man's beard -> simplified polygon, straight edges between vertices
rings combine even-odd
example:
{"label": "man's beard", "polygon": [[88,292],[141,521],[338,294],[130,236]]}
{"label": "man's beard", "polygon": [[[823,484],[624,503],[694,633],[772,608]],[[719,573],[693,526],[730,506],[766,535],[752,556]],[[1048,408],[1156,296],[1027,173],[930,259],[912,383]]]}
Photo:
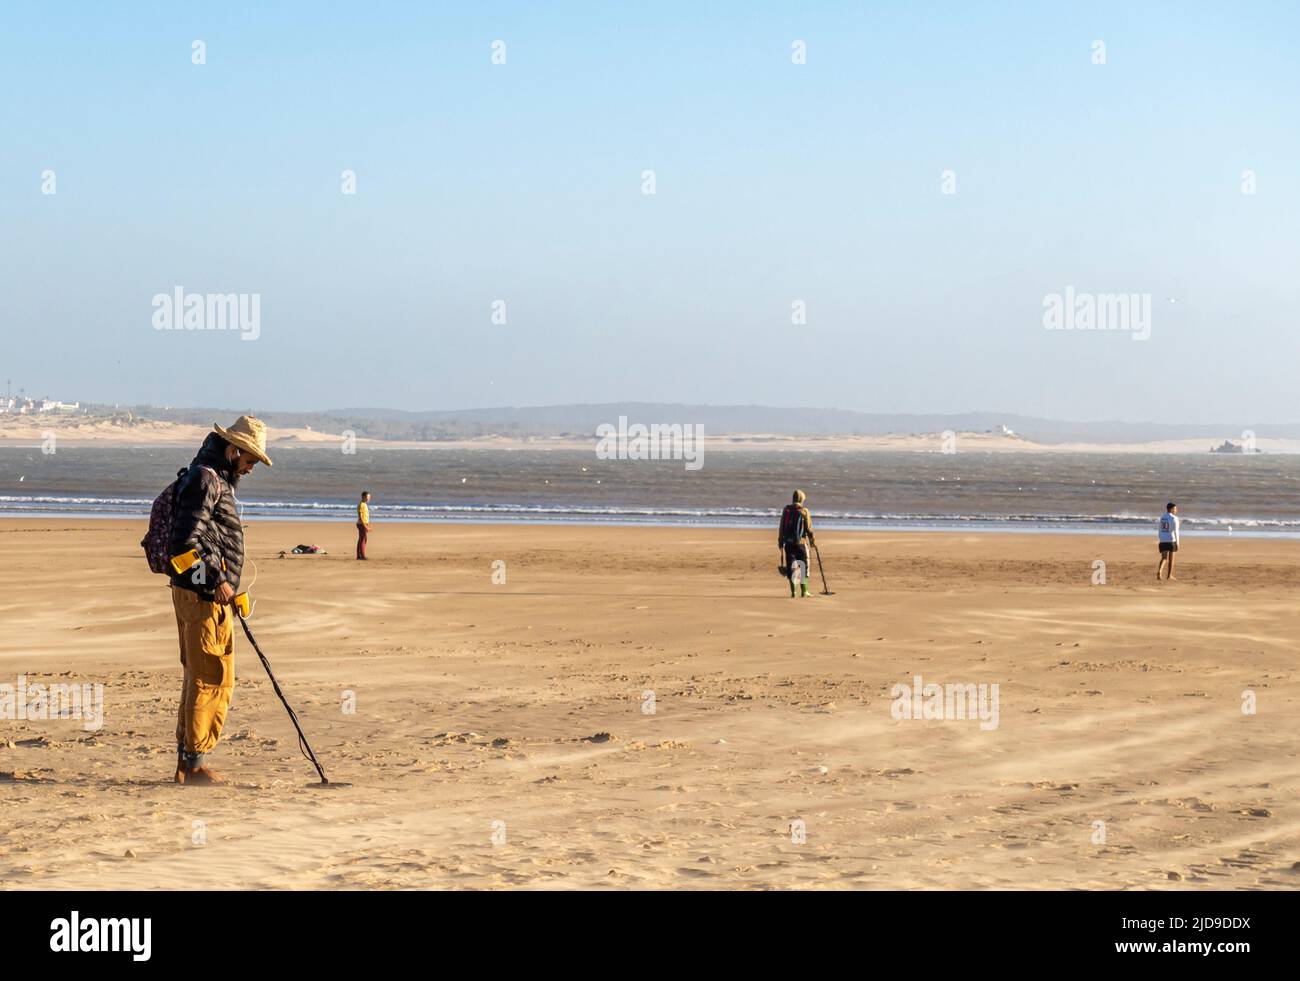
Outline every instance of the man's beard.
{"label": "man's beard", "polygon": [[238,472],[237,465],[232,466],[228,472],[227,481],[232,490],[232,491],[237,488],[242,475]]}

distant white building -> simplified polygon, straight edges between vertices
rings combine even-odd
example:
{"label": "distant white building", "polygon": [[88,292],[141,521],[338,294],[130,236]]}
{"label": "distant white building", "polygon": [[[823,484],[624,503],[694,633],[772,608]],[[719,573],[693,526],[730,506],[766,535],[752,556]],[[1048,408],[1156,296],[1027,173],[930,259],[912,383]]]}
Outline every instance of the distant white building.
{"label": "distant white building", "polygon": [[39,399],[12,397],[0,398],[0,414],[14,414],[21,415],[51,413],[63,413],[79,411],[80,407],[79,401],[67,403],[46,398]]}

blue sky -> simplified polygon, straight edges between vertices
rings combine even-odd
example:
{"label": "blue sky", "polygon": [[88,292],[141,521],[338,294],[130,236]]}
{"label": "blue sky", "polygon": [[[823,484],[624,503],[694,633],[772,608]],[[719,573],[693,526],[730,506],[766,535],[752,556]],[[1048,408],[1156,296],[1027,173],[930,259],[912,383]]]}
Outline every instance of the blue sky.
{"label": "blue sky", "polygon": [[[236,13],[219,4],[85,3],[0,12],[0,284],[6,303],[3,378],[52,397],[272,410],[377,405],[414,409],[632,400],[825,406],[884,412],[1003,411],[1067,418],[1260,423],[1300,421],[1294,401],[1300,256],[1300,14],[1294,4],[1032,3],[284,4]],[[1151,293],[1154,310],[1148,342],[1121,333],[1044,331],[1043,297],[1067,287],[1098,293]],[[151,298],[175,289],[261,294],[261,335],[153,330]],[[342,171],[356,171],[357,194],[340,194]],[[807,303],[807,325],[790,324],[793,301]],[[792,41],[807,42],[807,64],[791,64]],[[490,323],[492,301],[506,301],[507,324]],[[942,171],[955,172],[957,194],[940,194]],[[491,64],[491,43],[505,41],[506,64]],[[193,40],[206,44],[206,65],[191,64]],[[55,171],[56,194],[41,194],[43,171]],[[656,194],[641,194],[645,169],[655,170]],[[1093,41],[1106,42],[1106,64],[1092,64]],[[1256,173],[1256,194],[1240,193],[1245,170]]]}

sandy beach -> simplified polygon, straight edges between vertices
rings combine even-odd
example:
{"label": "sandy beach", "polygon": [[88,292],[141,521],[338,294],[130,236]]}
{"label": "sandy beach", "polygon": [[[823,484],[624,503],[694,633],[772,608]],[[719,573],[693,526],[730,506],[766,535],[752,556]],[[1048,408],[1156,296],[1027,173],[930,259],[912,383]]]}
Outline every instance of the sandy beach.
{"label": "sandy beach", "polygon": [[[742,888],[771,889],[990,888],[1293,889],[1300,885],[1300,689],[1292,671],[1300,628],[1300,542],[1227,538],[1185,541],[1175,584],[1156,584],[1154,540],[1119,536],[822,532],[820,542],[833,595],[791,600],[769,531],[498,525],[375,524],[369,564],[352,561],[353,528],[345,524],[252,522],[246,540],[256,567],[254,629],[335,787],[321,789],[250,646],[236,631],[236,697],[213,764],[232,784],[212,790],[172,784],[179,665],[168,589],[141,558],[142,521],[48,519],[0,521],[3,578],[0,683],[103,683],[104,725],[89,732],[80,720],[0,721],[0,888]],[[895,719],[893,687],[923,683],[999,685],[997,727],[971,719]],[[276,557],[301,541],[325,546],[326,556]],[[1105,562],[1106,584],[1093,585],[1095,561]]]}

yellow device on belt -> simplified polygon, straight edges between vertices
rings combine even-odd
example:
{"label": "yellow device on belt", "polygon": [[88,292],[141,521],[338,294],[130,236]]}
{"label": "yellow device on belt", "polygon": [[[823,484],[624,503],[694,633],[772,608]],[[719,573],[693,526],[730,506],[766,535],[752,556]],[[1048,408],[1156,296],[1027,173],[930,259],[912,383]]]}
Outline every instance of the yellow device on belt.
{"label": "yellow device on belt", "polygon": [[[202,556],[196,548],[170,558],[170,564],[177,575],[181,575],[202,561]],[[220,564],[222,571],[226,570],[227,566],[223,558]]]}
{"label": "yellow device on belt", "polygon": [[[181,575],[202,561],[201,556],[197,549],[192,549],[184,553],[173,557],[170,561],[171,566],[177,575]],[[248,591],[236,595],[232,601],[242,617],[247,619],[251,612]],[[224,559],[221,563],[222,570],[226,568]]]}
{"label": "yellow device on belt", "polygon": [[201,556],[197,549],[191,549],[191,550],[171,558],[170,561],[171,566],[177,575],[181,575],[188,571],[201,561]]}

